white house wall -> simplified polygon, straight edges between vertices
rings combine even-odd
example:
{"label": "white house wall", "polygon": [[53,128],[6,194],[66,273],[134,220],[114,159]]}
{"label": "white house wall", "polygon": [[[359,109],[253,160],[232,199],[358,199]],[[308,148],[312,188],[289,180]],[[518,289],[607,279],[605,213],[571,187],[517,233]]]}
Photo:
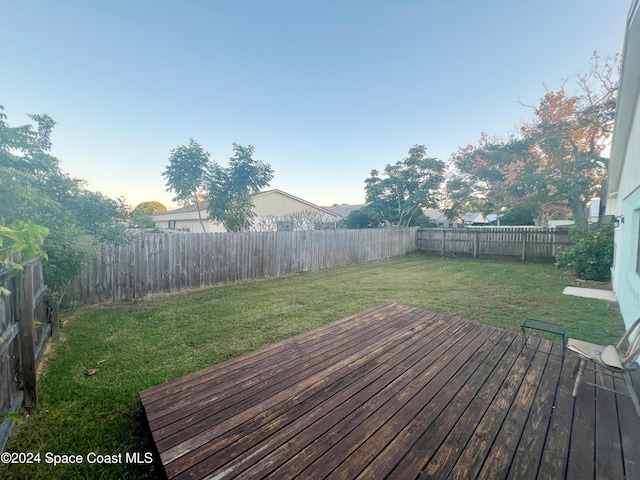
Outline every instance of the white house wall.
{"label": "white house wall", "polygon": [[615,233],[615,246],[613,279],[613,286],[619,301],[620,309],[627,327],[640,315],[640,277],[637,272],[638,240],[640,228],[640,109],[636,109],[627,145],[625,160],[619,186],[617,199],[607,205],[609,213],[624,217],[624,223],[620,222]]}
{"label": "white house wall", "polygon": [[[622,214],[624,221],[616,230],[616,243],[614,277],[614,289],[619,302],[621,312],[627,328],[631,326],[634,320],[640,316],[640,277],[636,270],[638,253],[638,236],[640,228],[640,187],[622,201]],[[636,157],[636,161],[640,161],[640,157]]]}
{"label": "white house wall", "polygon": [[638,105],[640,101],[640,16],[638,8],[639,0],[633,0],[629,14],[623,54],[622,70],[611,156],[609,168],[609,184],[607,195],[606,213],[617,217],[621,220],[615,231],[615,244],[612,280],[623,318],[627,328],[640,314],[640,259],[640,109]]}
{"label": "white house wall", "polygon": [[[321,214],[323,221],[332,222],[341,219],[338,215],[297,198],[276,190],[258,194],[253,198],[255,218],[255,222],[259,224],[265,218],[272,219],[296,212],[313,211]],[[169,212],[153,216],[156,225],[162,229],[170,229],[194,233],[202,233],[203,229],[199,221],[196,210],[176,213]],[[207,214],[206,205],[202,211],[203,221],[205,226],[204,233],[225,232],[226,230],[222,224],[211,222],[206,219]]]}
{"label": "white house wall", "polygon": [[316,211],[322,214],[325,220],[330,221],[335,221],[338,217],[332,216],[323,210],[317,208],[312,205],[306,203],[278,192],[269,192],[265,194],[256,196],[253,200],[254,204],[254,211],[257,217],[280,217],[295,212],[302,212],[306,210]]}

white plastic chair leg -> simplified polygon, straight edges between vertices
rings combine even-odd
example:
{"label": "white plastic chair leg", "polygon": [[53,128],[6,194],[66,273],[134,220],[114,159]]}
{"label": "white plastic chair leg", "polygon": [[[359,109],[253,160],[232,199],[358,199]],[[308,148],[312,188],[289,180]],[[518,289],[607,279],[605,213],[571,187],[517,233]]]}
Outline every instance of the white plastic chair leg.
{"label": "white plastic chair leg", "polygon": [[578,369],[574,386],[572,394],[573,397],[576,397],[577,395],[579,385],[582,380],[584,373],[584,372],[586,365],[586,360],[582,358],[579,358],[578,361],[578,366],[577,364]]}

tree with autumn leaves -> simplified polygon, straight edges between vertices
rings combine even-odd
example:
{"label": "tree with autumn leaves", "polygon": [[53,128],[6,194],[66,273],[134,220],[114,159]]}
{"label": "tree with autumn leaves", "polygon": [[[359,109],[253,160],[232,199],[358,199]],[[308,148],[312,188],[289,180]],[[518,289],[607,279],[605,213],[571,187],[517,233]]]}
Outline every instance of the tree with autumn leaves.
{"label": "tree with autumn leaves", "polygon": [[558,90],[548,90],[537,106],[530,106],[534,114],[533,119],[522,124],[517,132],[504,139],[492,138],[483,132],[477,145],[467,145],[452,155],[453,170],[446,184],[448,200],[445,210],[450,216],[465,211],[480,211],[502,213],[515,209],[527,209],[544,224],[554,210],[568,208],[571,212],[576,226],[587,226],[586,206],[590,199],[600,196],[607,173],[608,159],[604,156],[612,131],[615,112],[619,66],[619,56],[602,59],[594,52],[590,71],[574,78],[572,84],[576,87],[574,93],[568,92],[569,80],[565,80]]}

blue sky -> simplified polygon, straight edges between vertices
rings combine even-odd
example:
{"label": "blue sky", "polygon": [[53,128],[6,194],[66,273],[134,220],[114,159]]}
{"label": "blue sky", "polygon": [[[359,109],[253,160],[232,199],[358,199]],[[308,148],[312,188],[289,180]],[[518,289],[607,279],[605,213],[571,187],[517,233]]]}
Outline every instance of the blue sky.
{"label": "blue sky", "polygon": [[531,113],[517,101],[533,105],[545,93],[544,85],[556,89],[564,78],[587,70],[594,49],[603,56],[621,52],[625,22],[630,0],[538,0],[534,2],[420,1],[409,0],[379,1],[167,1],[5,0],[2,5],[3,45],[0,54],[0,99],[11,126],[28,122],[27,113],[47,113],[56,120],[52,151],[68,174],[87,180],[89,188],[112,197],[124,196],[131,206],[150,199],[173,206],[161,175],[167,165],[170,150],[195,138],[220,164],[226,164],[234,142],[256,147],[255,158],[270,163],[276,173],[271,186],[321,205],[364,202],[364,181],[370,171],[404,158],[412,144],[426,144],[429,155],[445,160],[460,146],[476,142],[481,132],[504,136]]}

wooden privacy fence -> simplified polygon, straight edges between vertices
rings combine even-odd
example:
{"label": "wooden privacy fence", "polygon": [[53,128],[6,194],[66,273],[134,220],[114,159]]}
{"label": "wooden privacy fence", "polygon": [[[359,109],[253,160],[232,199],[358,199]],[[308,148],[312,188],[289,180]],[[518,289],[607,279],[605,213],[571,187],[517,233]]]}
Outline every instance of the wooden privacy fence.
{"label": "wooden privacy fence", "polygon": [[416,251],[417,228],[401,229],[324,230],[287,232],[200,233],[186,234],[144,234],[128,245],[118,247],[100,246],[99,261],[73,281],[65,301],[86,304],[136,299],[151,294],[177,291],[239,281],[267,278],[404,255]]}
{"label": "wooden privacy fence", "polygon": [[562,229],[531,227],[474,227],[472,228],[433,229],[422,229],[418,231],[417,247],[419,252],[435,253],[443,256],[453,254],[470,255],[476,258],[480,256],[497,256],[520,257],[523,262],[530,258],[539,261],[554,261],[561,248],[572,244],[568,229]]}
{"label": "wooden privacy fence", "polygon": [[[49,321],[45,301],[46,288],[43,281],[42,258],[38,257],[22,263],[24,272],[10,278],[8,269],[0,269],[0,282],[12,293],[7,296],[0,296],[0,365],[0,419],[6,414],[17,412],[21,405],[32,406],[37,403],[36,382],[36,373],[37,365],[53,326]],[[0,452],[4,449],[13,421],[4,419],[0,427]]]}

